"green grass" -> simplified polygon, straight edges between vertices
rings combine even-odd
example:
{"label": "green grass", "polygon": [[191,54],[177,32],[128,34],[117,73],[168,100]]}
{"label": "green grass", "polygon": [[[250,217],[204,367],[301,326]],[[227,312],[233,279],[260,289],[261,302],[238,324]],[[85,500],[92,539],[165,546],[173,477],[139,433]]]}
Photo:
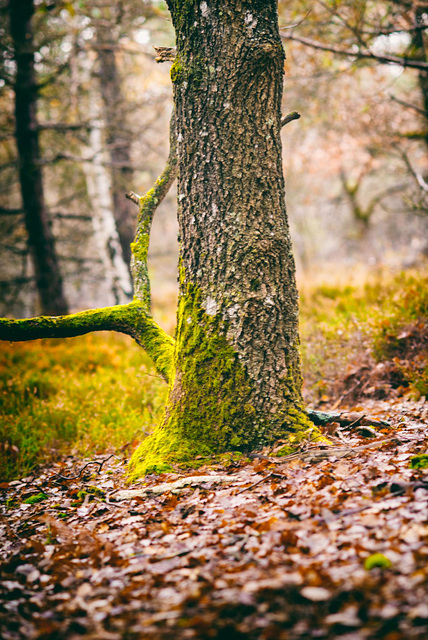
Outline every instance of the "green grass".
{"label": "green grass", "polygon": [[13,344],[0,343],[0,477],[3,481],[27,474],[38,465],[60,454],[73,451],[86,455],[119,450],[128,443],[133,447],[150,431],[159,418],[166,394],[166,384],[156,376],[150,360],[133,341],[117,334],[96,334],[67,340],[47,340]]}
{"label": "green grass", "polygon": [[312,284],[306,281],[301,285],[301,315],[300,322],[304,376],[311,400],[329,393],[338,374],[344,376],[353,367],[365,361],[379,362],[392,361],[415,397],[428,394],[428,277],[426,273],[407,272],[394,275],[380,273],[369,275],[352,284]]}

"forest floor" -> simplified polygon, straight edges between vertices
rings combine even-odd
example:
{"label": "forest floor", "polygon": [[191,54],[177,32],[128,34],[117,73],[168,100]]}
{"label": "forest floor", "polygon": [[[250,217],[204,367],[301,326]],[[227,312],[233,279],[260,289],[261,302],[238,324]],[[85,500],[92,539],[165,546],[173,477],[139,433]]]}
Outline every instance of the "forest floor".
{"label": "forest floor", "polygon": [[377,427],[377,437],[358,425],[342,429],[334,423],[324,429],[334,443],[323,450],[313,444],[286,458],[259,457],[235,459],[184,473],[152,476],[126,489],[124,460],[99,455],[87,460],[69,456],[29,477],[2,484],[0,615],[1,637],[7,640],[33,639],[113,640],[141,638],[180,639],[190,638],[249,639],[339,638],[343,640],[377,638],[392,640],[428,637],[428,469],[423,468],[427,450],[426,425],[428,409],[426,402],[396,401],[367,401],[362,410],[376,421],[387,419],[390,425]]}
{"label": "forest floor", "polygon": [[[350,640],[378,639],[397,640],[428,639],[428,275],[407,273],[355,285],[302,287],[301,326],[306,399],[313,408],[351,413],[345,426],[333,421],[322,428],[332,443],[323,449],[311,442],[290,456],[276,459],[269,450],[251,458],[235,454],[197,469],[149,477],[132,487],[127,485],[127,457],[160,417],[166,389],[139,348],[127,338],[103,334],[64,341],[46,341],[0,346],[0,637],[4,640],[125,640],[150,639],[288,640],[311,638]],[[173,321],[170,304],[164,317]]]}

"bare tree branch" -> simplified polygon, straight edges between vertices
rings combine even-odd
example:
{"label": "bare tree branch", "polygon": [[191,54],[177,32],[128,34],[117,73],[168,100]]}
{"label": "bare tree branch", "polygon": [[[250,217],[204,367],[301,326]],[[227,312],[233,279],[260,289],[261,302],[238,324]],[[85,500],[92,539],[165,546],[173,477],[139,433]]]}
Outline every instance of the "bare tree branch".
{"label": "bare tree branch", "polygon": [[10,209],[2,207],[0,207],[0,216],[7,216],[23,214],[23,210],[21,209]]}
{"label": "bare tree branch", "polygon": [[285,125],[294,120],[300,119],[301,115],[298,112],[294,111],[281,118],[281,127],[285,126]]}
{"label": "bare tree branch", "polygon": [[376,54],[371,51],[361,51],[343,50],[333,46],[325,45],[323,43],[301,36],[296,36],[292,34],[281,34],[281,39],[295,41],[312,48],[331,52],[339,55],[353,58],[358,60],[361,59],[368,59],[375,60],[382,64],[395,64],[405,68],[411,68],[428,71],[428,62],[413,60],[408,58],[386,54]]}
{"label": "bare tree branch", "polygon": [[428,117],[427,111],[423,109],[412,104],[402,100],[391,94],[390,97],[392,101],[396,102],[401,105],[413,110],[420,114],[426,118]]}
{"label": "bare tree branch", "polygon": [[141,196],[137,195],[135,192],[131,191],[127,193],[126,192],[125,197],[134,203],[139,206],[140,204]]}

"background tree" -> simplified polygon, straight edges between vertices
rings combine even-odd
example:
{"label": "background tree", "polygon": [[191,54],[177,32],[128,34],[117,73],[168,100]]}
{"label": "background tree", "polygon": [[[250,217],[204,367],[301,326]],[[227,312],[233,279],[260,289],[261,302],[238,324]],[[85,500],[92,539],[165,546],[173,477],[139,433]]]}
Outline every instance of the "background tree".
{"label": "background tree", "polygon": [[[405,8],[396,2],[316,2],[308,9],[306,4],[296,0],[290,3],[279,2],[281,34],[287,45],[287,88],[294,105],[302,114],[301,125],[291,132],[289,141],[298,152],[293,154],[287,171],[290,181],[289,197],[294,210],[298,212],[292,228],[301,263],[357,261],[401,265],[417,260],[418,251],[424,251],[422,238],[426,232],[426,223],[419,217],[427,210],[424,184],[427,170],[424,138],[426,131],[426,115],[420,90],[420,78],[426,75],[426,63],[411,44],[415,32],[426,36],[420,20],[417,24],[416,8],[427,3],[407,3]],[[361,243],[361,221],[355,217],[355,210],[343,184],[341,175],[346,175],[348,184],[359,184],[358,202],[361,210],[371,210],[364,238],[371,241]],[[322,225],[317,214],[322,209]]]}
{"label": "background tree", "polygon": [[[166,73],[158,74],[158,91],[144,89],[153,73],[155,52],[149,53],[149,45],[139,46],[137,39],[146,38],[149,31],[145,24],[148,19],[156,23],[160,32],[166,22],[158,10],[134,1],[117,2],[42,2],[37,4],[33,20],[35,68],[38,85],[38,133],[40,144],[40,160],[38,166],[43,168],[45,180],[45,209],[50,228],[56,240],[59,266],[72,309],[124,301],[131,291],[129,271],[121,255],[126,245],[129,256],[130,228],[135,228],[136,216],[123,197],[127,187],[119,179],[121,174],[131,175],[135,170],[136,186],[147,187],[157,174],[162,156],[162,144],[153,144],[154,137],[164,130],[166,143],[169,105],[164,106]],[[0,304],[4,314],[32,315],[37,311],[33,301],[33,269],[27,257],[28,240],[17,189],[17,170],[15,146],[13,142],[14,119],[9,84],[14,72],[8,57],[13,51],[10,45],[8,5],[5,1],[2,14],[4,39],[2,78],[3,134],[0,143],[2,170],[0,174],[1,234],[4,239],[0,261],[2,276],[0,287]],[[101,24],[117,36],[113,59],[116,66],[116,92],[109,90],[115,101],[107,114],[102,94],[103,83],[97,45],[97,27]],[[121,229],[115,207],[120,187],[125,204],[121,208],[131,216],[127,221],[128,235],[118,246],[116,238]],[[143,110],[148,101],[152,107],[162,101],[162,105],[148,119]],[[128,160],[114,153],[119,148],[128,155]],[[143,91],[136,90],[143,76]],[[107,122],[114,109],[117,116]]]}
{"label": "background tree", "polygon": [[15,94],[15,128],[19,162],[19,174],[25,223],[31,255],[35,270],[37,287],[42,312],[49,314],[59,314],[68,312],[56,251],[54,238],[47,215],[44,196],[42,173],[40,163],[39,133],[37,115],[37,85],[34,67],[34,54],[35,48],[31,23],[34,12],[33,0],[10,0],[9,7],[11,42],[16,69],[13,85]]}

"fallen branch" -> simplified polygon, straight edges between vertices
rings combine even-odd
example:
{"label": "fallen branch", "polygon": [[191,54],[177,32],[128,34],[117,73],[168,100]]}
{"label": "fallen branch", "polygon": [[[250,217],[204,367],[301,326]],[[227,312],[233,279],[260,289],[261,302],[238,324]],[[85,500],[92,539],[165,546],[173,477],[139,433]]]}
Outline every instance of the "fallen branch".
{"label": "fallen branch", "polygon": [[309,418],[315,425],[324,426],[331,422],[338,422],[340,426],[349,428],[359,423],[363,426],[392,426],[387,421],[381,420],[376,420],[369,417],[364,413],[359,414],[355,412],[350,413],[344,412],[327,412],[309,409],[307,409],[306,412]]}
{"label": "fallen branch", "polygon": [[330,447],[323,449],[316,448],[291,454],[284,456],[273,457],[271,456],[264,456],[256,453],[254,454],[249,454],[249,457],[254,458],[259,458],[275,464],[284,464],[296,459],[312,461],[316,461],[330,458],[331,457],[343,457],[374,447],[378,447],[390,442],[396,441],[395,437],[389,438],[356,447]]}
{"label": "fallen branch", "polygon": [[151,495],[160,495],[168,491],[177,492],[188,486],[199,486],[208,483],[215,483],[230,484],[237,480],[242,480],[242,478],[237,478],[236,476],[221,474],[214,474],[216,475],[194,476],[185,477],[171,483],[163,483],[151,487],[147,487],[139,489],[118,491],[109,495],[109,498],[114,497],[115,500],[127,500],[139,497],[145,497]]}

